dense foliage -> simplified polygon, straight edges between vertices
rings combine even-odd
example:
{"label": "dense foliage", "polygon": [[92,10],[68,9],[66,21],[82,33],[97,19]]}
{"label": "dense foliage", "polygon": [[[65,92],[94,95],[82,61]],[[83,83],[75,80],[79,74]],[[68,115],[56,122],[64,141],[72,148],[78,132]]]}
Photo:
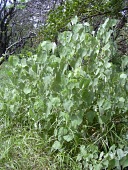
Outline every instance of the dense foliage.
{"label": "dense foliage", "polygon": [[[9,145],[9,140],[4,137],[3,134],[13,135],[15,129],[25,128],[27,132],[35,131],[43,141],[47,141],[48,151],[50,151],[52,157],[52,153],[58,162],[54,169],[92,169],[97,170],[101,169],[124,168],[128,166],[128,133],[127,129],[128,121],[128,71],[126,67],[128,63],[128,56],[124,55],[121,59],[121,68],[117,72],[117,66],[110,62],[112,57],[116,55],[117,46],[112,40],[113,27],[115,26],[117,21],[108,19],[100,26],[96,33],[91,25],[87,21],[83,24],[77,22],[78,18],[74,17],[68,25],[68,30],[59,34],[57,41],[58,43],[47,41],[43,41],[39,46],[36,54],[28,58],[17,59],[17,56],[10,56],[8,68],[6,72],[8,76],[8,82],[2,86],[0,93],[0,99],[1,137],[3,153],[1,157],[1,161],[4,162],[5,157],[9,154],[8,149],[5,153],[5,145]],[[12,169],[16,169],[19,165],[15,165]],[[37,166],[36,169],[42,169]]]}

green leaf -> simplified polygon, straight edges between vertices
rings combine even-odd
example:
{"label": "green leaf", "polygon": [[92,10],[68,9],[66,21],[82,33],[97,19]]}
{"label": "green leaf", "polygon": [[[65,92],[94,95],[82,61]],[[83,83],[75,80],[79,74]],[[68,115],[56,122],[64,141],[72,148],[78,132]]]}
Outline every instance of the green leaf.
{"label": "green leaf", "polygon": [[123,72],[120,76],[120,78],[125,79],[127,78],[127,75],[124,73]]}
{"label": "green leaf", "polygon": [[68,142],[69,142],[73,140],[73,134],[71,134],[63,136],[64,140]]}
{"label": "green leaf", "polygon": [[86,156],[87,155],[87,151],[85,147],[85,145],[81,145],[80,148],[80,152],[82,156]]}
{"label": "green leaf", "polygon": [[123,168],[128,167],[128,153],[123,159],[122,157],[121,164]]}
{"label": "green leaf", "polygon": [[92,124],[95,117],[96,117],[96,113],[94,111],[90,111],[86,113],[87,121]]}
{"label": "green leaf", "polygon": [[121,98],[120,96],[119,101],[124,103],[125,101],[125,100],[122,96]]}
{"label": "green leaf", "polygon": [[105,51],[110,49],[110,44],[108,43],[101,49]]}
{"label": "green leaf", "polygon": [[100,170],[102,168],[102,164],[96,164],[98,165],[94,165],[94,170]]}
{"label": "green leaf", "polygon": [[78,20],[78,17],[76,15],[75,17],[71,19],[71,21],[72,25],[73,25],[77,24]]}
{"label": "green leaf", "polygon": [[111,101],[105,100],[103,107],[105,111],[106,110],[107,110],[111,108]]}
{"label": "green leaf", "polygon": [[71,118],[71,124],[73,128],[77,128],[77,126],[78,126],[82,123],[83,119],[83,115],[80,113],[77,114],[79,115],[72,115]]}
{"label": "green leaf", "polygon": [[9,63],[14,66],[17,66],[19,62],[19,58],[16,56],[10,56],[9,59]]}
{"label": "green leaf", "polygon": [[70,112],[72,105],[73,107],[73,102],[70,100],[66,100],[68,101],[64,101],[63,105],[65,110],[69,112]]}
{"label": "green leaf", "polygon": [[112,64],[108,62],[106,62],[105,65],[106,68],[110,68]]}
{"label": "green leaf", "polygon": [[117,154],[120,161],[124,156],[124,151],[121,149],[117,149]]}
{"label": "green leaf", "polygon": [[82,24],[78,24],[73,26],[73,31],[74,33],[78,33],[82,28],[83,31],[84,28]]}
{"label": "green leaf", "polygon": [[27,66],[26,59],[27,58],[23,58],[22,60],[21,58],[21,63],[22,67],[26,67]]}
{"label": "green leaf", "polygon": [[68,128],[66,128],[62,126],[61,126],[58,132],[58,136],[62,136],[60,137],[67,135],[68,130],[66,129]]}
{"label": "green leaf", "polygon": [[53,145],[52,146],[52,150],[60,150],[62,146],[60,142],[59,141],[55,141]]}
{"label": "green leaf", "polygon": [[108,159],[107,161],[106,159],[104,162],[103,160],[103,165],[105,165],[105,167],[108,167],[109,163]]}
{"label": "green leaf", "polygon": [[2,110],[4,105],[3,103],[0,103],[0,110]]}
{"label": "green leaf", "polygon": [[46,51],[44,50],[49,51],[52,49],[52,43],[49,41],[44,41],[40,44],[42,48],[42,50]]}
{"label": "green leaf", "polygon": [[31,88],[29,87],[25,87],[23,90],[24,93],[27,94],[31,93]]}

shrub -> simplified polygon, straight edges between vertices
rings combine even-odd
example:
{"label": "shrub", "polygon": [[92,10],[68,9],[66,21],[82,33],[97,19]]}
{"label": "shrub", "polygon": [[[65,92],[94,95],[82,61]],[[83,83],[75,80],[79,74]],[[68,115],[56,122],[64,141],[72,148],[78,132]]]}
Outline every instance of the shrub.
{"label": "shrub", "polygon": [[[5,88],[0,91],[1,111],[1,118],[3,115],[3,121],[11,120],[12,126],[26,126],[32,129],[37,129],[41,137],[49,142],[52,152],[57,155],[69,155],[74,161],[78,162],[80,169],[101,169],[106,168],[110,169],[121,166],[125,167],[128,166],[127,125],[128,121],[128,99],[127,101],[128,89],[127,72],[124,71],[124,65],[122,64],[122,72],[117,72],[115,67],[109,60],[116,52],[116,47],[111,38],[112,31],[111,29],[116,23],[116,21],[107,19],[100,27],[96,35],[89,23],[81,24],[77,23],[77,17],[71,20],[72,25],[68,25],[71,30],[59,34],[58,40],[58,44],[48,41],[42,42],[38,48],[37,54],[28,59],[24,58],[20,60],[15,56],[10,56],[9,60],[10,66],[9,74],[11,83]],[[124,60],[128,62],[128,58],[126,56]],[[63,164],[69,165],[67,164],[63,158]],[[10,84],[12,88],[10,90]]]}

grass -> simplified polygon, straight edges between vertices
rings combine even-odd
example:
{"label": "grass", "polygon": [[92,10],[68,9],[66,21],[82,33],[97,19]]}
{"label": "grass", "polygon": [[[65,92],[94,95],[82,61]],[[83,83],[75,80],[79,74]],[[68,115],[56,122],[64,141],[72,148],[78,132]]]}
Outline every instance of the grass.
{"label": "grass", "polygon": [[32,170],[30,169],[37,170],[45,170],[49,169],[51,163],[50,160],[51,159],[47,152],[46,143],[44,143],[43,139],[40,137],[36,131],[32,130],[27,131],[26,128],[20,128],[16,129],[12,129],[13,133],[11,134],[8,133],[8,130],[5,130],[1,132],[0,139],[1,139],[0,144],[1,142],[0,148],[1,152],[0,163],[0,169],[7,169],[12,170],[19,169],[23,170],[22,169]]}
{"label": "grass", "polygon": [[10,133],[10,129],[2,129],[0,133],[0,148],[1,152],[0,159],[0,169],[3,170],[18,170],[16,169],[22,170],[26,169],[27,170],[66,170],[71,170],[69,169],[76,170],[80,170],[78,166],[67,154],[61,153],[55,154],[51,153],[48,141],[49,140],[45,141],[40,136],[36,130],[27,130],[26,131],[27,127],[23,128],[24,127],[20,128],[21,127],[12,129]]}

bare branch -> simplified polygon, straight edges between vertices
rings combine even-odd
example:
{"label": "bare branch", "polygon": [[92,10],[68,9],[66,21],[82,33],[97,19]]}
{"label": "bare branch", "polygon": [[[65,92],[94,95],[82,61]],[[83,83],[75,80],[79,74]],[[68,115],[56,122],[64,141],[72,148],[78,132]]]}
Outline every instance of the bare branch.
{"label": "bare branch", "polygon": [[[9,56],[10,55],[14,54],[16,50],[19,46],[22,46],[23,47],[28,39],[32,38],[36,36],[36,33],[30,32],[28,35],[19,40],[12,44],[7,48],[6,49],[5,53],[3,55],[0,59],[0,66],[4,61],[8,60]],[[11,49],[14,48],[13,50]]]}

